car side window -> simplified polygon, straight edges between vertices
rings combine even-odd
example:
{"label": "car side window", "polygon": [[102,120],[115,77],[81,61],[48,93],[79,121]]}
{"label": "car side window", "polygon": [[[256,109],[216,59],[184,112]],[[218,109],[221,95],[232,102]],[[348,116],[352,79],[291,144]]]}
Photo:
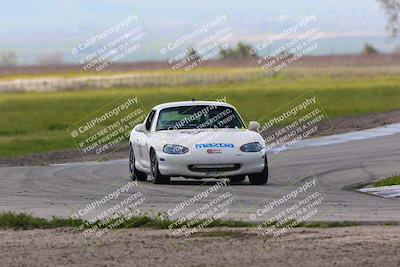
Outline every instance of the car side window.
{"label": "car side window", "polygon": [[155,110],[152,110],[149,114],[147,119],[145,125],[147,131],[150,131],[151,125],[153,121],[155,113]]}

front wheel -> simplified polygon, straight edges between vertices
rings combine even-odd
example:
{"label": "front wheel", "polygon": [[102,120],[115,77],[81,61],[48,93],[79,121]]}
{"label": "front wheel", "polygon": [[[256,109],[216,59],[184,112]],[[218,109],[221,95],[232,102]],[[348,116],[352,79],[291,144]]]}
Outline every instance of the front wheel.
{"label": "front wheel", "polygon": [[129,155],[129,169],[130,177],[133,181],[137,179],[137,180],[142,181],[146,181],[147,179],[147,174],[136,169],[135,164],[135,158],[133,149],[131,145],[130,144]]}
{"label": "front wheel", "polygon": [[252,185],[262,185],[267,183],[268,179],[268,164],[266,156],[265,157],[265,163],[263,171],[261,173],[251,174],[249,176],[249,180]]}
{"label": "front wheel", "polygon": [[169,184],[170,182],[170,178],[171,177],[162,175],[159,171],[158,164],[158,162],[155,151],[153,150],[152,149],[150,154],[151,166],[151,172],[154,184]]}

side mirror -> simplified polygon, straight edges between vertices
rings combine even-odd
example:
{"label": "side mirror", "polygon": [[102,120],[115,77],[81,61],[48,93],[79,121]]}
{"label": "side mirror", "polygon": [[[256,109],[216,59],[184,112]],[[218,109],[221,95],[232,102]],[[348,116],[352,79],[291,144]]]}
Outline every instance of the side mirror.
{"label": "side mirror", "polygon": [[145,125],[143,124],[139,124],[135,126],[134,129],[134,130],[138,132],[142,132],[145,133],[146,131]]}
{"label": "side mirror", "polygon": [[250,121],[249,124],[248,129],[251,131],[257,131],[257,129],[259,129],[261,125],[259,125],[261,124],[255,121]]}

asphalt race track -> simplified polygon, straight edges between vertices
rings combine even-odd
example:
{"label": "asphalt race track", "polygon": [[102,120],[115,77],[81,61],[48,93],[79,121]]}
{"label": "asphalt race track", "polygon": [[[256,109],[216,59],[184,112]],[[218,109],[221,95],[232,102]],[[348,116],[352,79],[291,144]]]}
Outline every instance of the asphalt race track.
{"label": "asphalt race track", "polygon": [[[281,197],[283,193],[290,191],[287,187],[302,177],[313,175],[327,199],[318,208],[318,213],[310,220],[342,220],[369,222],[384,221],[400,221],[400,210],[399,199],[386,199],[358,192],[349,188],[355,185],[365,183],[400,172],[400,133],[388,136],[378,137],[329,145],[301,148],[284,152],[275,157],[269,155],[270,176],[268,184],[261,186],[251,186],[247,180],[241,184],[227,186],[237,199],[232,205],[226,218],[249,220],[249,215],[272,201]],[[107,162],[92,162],[42,166],[4,167],[0,168],[0,210],[28,213],[43,217],[60,216],[69,216],[77,206],[89,202],[88,198],[115,184],[125,184],[129,182],[127,160],[116,160]],[[173,178],[170,185],[155,185],[150,182],[139,182],[139,186],[146,196],[147,201],[142,210],[155,213],[168,210],[180,202],[190,198],[196,192],[200,192],[216,184],[215,180],[201,181]],[[190,206],[188,211],[197,207],[204,202],[200,201]],[[260,217],[255,220],[264,220]]]}

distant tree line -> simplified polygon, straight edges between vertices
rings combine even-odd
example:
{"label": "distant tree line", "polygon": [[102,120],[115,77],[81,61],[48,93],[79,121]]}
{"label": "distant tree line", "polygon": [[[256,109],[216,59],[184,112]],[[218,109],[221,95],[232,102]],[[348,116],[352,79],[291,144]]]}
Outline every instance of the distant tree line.
{"label": "distant tree line", "polygon": [[377,49],[375,47],[368,43],[366,43],[365,42],[364,47],[362,51],[363,54],[377,54],[379,53]]}
{"label": "distant tree line", "polygon": [[[247,44],[245,44],[241,42],[239,42],[235,48],[227,48],[219,47],[219,58],[232,59],[234,60],[251,58],[252,57],[257,57],[257,56],[253,47]],[[196,60],[202,58],[198,51],[193,47],[189,47],[187,50],[186,55],[187,59],[192,60]],[[253,53],[250,53],[250,51],[254,51]]]}
{"label": "distant tree line", "polygon": [[[228,59],[237,60],[249,58],[254,57],[258,57],[257,53],[251,53],[248,51],[255,51],[253,47],[249,45],[239,42],[235,48],[231,49],[232,48],[226,49],[220,48],[219,59]],[[366,55],[379,54],[380,52],[373,45],[369,43],[365,43],[361,53]],[[187,51],[187,59],[194,60],[201,59],[201,55],[197,52],[195,48],[191,47]],[[282,50],[276,57],[283,56],[289,58],[295,56],[287,50]],[[393,53],[400,53],[400,47],[396,47]]]}
{"label": "distant tree line", "polygon": [[253,57],[257,57],[257,55],[255,52],[251,54],[250,51],[255,51],[253,47],[249,45],[239,42],[236,47],[232,49],[230,48],[226,49],[222,48],[220,48],[220,52],[219,54],[221,58],[234,59],[244,59]]}

